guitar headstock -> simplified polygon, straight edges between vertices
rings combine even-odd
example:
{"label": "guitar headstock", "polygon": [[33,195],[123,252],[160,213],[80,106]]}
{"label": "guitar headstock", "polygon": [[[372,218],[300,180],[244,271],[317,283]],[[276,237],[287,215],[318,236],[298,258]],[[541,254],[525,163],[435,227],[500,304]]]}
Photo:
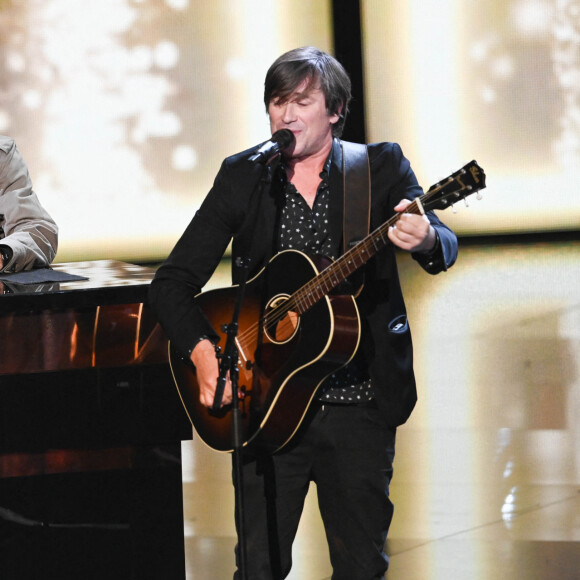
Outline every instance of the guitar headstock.
{"label": "guitar headstock", "polygon": [[451,175],[435,184],[420,198],[425,211],[436,209],[442,210],[452,206],[456,202],[486,187],[485,180],[485,174],[482,168],[473,160]]}

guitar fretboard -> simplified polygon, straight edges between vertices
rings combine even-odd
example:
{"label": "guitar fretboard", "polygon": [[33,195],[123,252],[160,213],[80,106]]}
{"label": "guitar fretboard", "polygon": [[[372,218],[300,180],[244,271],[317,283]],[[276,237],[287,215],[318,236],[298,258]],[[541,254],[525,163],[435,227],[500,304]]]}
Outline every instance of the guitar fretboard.
{"label": "guitar fretboard", "polygon": [[[268,312],[260,322],[269,328],[286,316],[288,312],[294,312],[299,315],[303,314],[317,303],[368,261],[388,244],[388,231],[400,219],[401,213],[397,213],[348,251],[296,291],[285,301]],[[432,209],[445,209],[453,205],[453,203],[485,187],[485,174],[474,160],[445,179],[435,184],[424,194],[415,199],[403,212],[421,215]]]}
{"label": "guitar fretboard", "polygon": [[[287,309],[302,314],[314,305],[372,258],[376,253],[384,248],[389,243],[388,234],[389,229],[399,220],[401,214],[396,214],[335,261],[320,273],[295,292],[289,299],[286,305]],[[406,208],[405,213],[411,213],[418,214],[422,213],[422,206],[420,201],[416,200]]]}

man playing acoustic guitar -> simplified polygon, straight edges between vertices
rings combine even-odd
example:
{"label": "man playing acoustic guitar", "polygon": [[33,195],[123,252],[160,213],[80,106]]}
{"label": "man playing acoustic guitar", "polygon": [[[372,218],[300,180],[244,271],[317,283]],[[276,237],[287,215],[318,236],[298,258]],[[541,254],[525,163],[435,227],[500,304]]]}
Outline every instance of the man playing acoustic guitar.
{"label": "man playing acoustic guitar", "polygon": [[[344,161],[349,155],[340,138],[351,98],[351,83],[345,70],[332,56],[308,46],[281,55],[266,72],[264,100],[273,136],[286,129],[293,134],[269,159],[255,162],[263,149],[253,148],[225,159],[210,192],[153,281],[150,298],[176,355],[191,371],[196,385],[188,413],[200,417],[199,434],[211,442],[213,425],[206,422],[226,420],[233,393],[228,380],[220,411],[211,411],[218,378],[217,344],[223,349],[226,337],[213,310],[224,308],[223,322],[230,321],[233,301],[218,293],[214,309],[201,292],[232,240],[232,282],[239,283],[242,264],[249,264],[248,300],[241,307],[242,318],[247,311],[255,325],[240,324],[241,369],[239,390],[249,432],[243,472],[246,524],[248,578],[253,580],[286,578],[291,568],[291,550],[310,481],[315,481],[335,580],[382,579],[389,563],[383,548],[394,509],[389,499],[396,428],[407,420],[416,402],[411,337],[396,266],[396,247],[409,252],[426,271],[434,275],[450,267],[457,257],[457,238],[431,211],[421,212],[421,203],[411,205],[424,193],[399,145],[387,142],[367,145],[369,184],[355,190],[356,204],[345,208]],[[345,233],[344,224],[359,204],[369,203],[367,232],[386,224],[384,234],[373,235],[361,251]],[[276,428],[287,420],[288,408],[298,401],[304,407],[296,412],[297,422],[285,436],[277,437]],[[335,261],[350,250],[353,257],[325,270],[311,257],[322,254]],[[354,258],[356,272],[351,276],[350,265]]]}

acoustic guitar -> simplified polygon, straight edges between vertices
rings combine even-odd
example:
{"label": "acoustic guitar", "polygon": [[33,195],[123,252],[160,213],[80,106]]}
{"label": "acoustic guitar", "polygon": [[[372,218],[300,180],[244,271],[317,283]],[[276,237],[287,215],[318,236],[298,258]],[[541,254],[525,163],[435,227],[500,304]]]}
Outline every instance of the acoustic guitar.
{"label": "acoustic guitar", "polygon": [[[399,220],[400,214],[396,214],[335,261],[318,257],[314,258],[295,250],[286,250],[276,254],[256,276],[247,282],[239,317],[237,341],[242,433],[244,446],[256,445],[274,452],[288,444],[300,426],[319,387],[326,378],[348,363],[356,354],[360,337],[360,320],[354,296],[330,293],[389,243],[387,230]],[[215,451],[232,452],[232,433],[231,405],[216,411],[203,406],[199,400],[199,390],[194,367],[176,353],[170,343],[169,356],[173,376],[184,407],[195,430],[203,441]],[[485,187],[485,173],[474,160],[435,185],[405,208],[407,213],[421,214],[434,209],[443,210]],[[225,345],[237,295],[237,286],[203,292],[194,298],[220,337],[218,348]]]}

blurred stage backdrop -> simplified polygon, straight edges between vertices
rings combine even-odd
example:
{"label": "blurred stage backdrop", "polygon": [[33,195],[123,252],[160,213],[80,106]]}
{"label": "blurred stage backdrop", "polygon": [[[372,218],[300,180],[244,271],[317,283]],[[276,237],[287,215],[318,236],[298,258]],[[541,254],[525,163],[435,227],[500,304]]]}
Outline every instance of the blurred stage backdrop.
{"label": "blurred stage backdrop", "polygon": [[[330,0],[211,0],[0,0],[0,133],[14,137],[27,161],[37,194],[62,228],[58,261],[112,258],[138,262],[155,262],[164,259],[208,191],[223,158],[269,138],[269,128],[262,101],[263,81],[267,68],[282,51],[310,43],[333,53],[333,8]],[[421,0],[361,0],[363,96],[355,94],[355,105],[364,107],[367,141],[399,141],[425,188],[475,158],[489,176],[483,201],[470,201],[471,207],[443,217],[462,236],[577,230],[580,217],[578,186],[580,182],[580,4],[571,0],[439,0],[435,3]]]}

